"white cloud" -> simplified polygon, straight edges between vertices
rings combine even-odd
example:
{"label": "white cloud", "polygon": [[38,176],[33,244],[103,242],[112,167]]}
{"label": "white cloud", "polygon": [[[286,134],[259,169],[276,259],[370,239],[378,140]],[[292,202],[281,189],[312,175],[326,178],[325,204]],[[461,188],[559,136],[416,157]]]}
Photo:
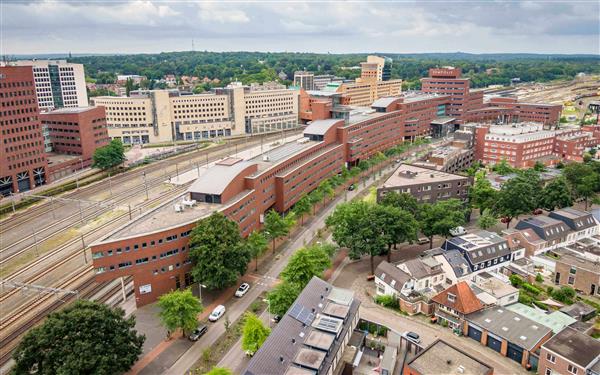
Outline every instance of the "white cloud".
{"label": "white cloud", "polygon": [[227,23],[246,23],[250,22],[250,19],[244,11],[236,8],[239,4],[231,3],[226,6],[211,2],[198,4],[199,10],[199,18],[207,23],[216,22],[224,24]]}

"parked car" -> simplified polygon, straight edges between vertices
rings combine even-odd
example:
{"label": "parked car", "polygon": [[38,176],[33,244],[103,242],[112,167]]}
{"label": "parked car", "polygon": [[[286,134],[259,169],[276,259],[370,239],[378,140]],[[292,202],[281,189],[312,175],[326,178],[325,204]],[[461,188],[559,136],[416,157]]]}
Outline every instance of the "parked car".
{"label": "parked car", "polygon": [[278,323],[280,321],[281,317],[280,315],[274,315],[272,319],[273,322]]}
{"label": "parked car", "polygon": [[453,228],[449,231],[452,236],[457,237],[455,236],[460,236],[466,234],[467,232],[465,228],[461,226],[459,226],[454,228]]}
{"label": "parked car", "polygon": [[351,184],[348,188],[349,191],[351,191],[355,190],[355,184]]}
{"label": "parked car", "polygon": [[429,238],[425,237],[420,237],[422,238],[418,238],[417,242],[420,246],[421,245],[429,243]]}
{"label": "parked car", "polygon": [[417,333],[408,331],[410,332],[406,332],[405,336],[410,340],[416,343],[420,343],[421,342],[420,337]]}
{"label": "parked car", "polygon": [[247,293],[250,288],[250,285],[247,283],[242,283],[239,287],[235,293],[235,296],[238,297],[242,297]]}
{"label": "parked car", "polygon": [[206,333],[208,329],[207,325],[203,325],[200,325],[188,336],[189,340],[194,341],[196,341]]}
{"label": "parked car", "polygon": [[221,305],[219,305],[212,311],[208,319],[212,322],[216,322],[219,319],[225,314],[226,310],[225,306]]}

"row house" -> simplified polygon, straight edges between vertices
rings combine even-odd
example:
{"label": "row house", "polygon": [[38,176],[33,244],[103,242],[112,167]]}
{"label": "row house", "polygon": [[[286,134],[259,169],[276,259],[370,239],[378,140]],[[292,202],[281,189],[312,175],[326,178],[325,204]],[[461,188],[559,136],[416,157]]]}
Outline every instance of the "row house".
{"label": "row house", "polygon": [[453,329],[460,330],[464,323],[465,317],[469,314],[482,310],[484,306],[469,286],[467,282],[462,281],[449,287],[433,297],[432,301],[434,305],[435,313],[434,311],[435,320],[441,324],[446,324]]}

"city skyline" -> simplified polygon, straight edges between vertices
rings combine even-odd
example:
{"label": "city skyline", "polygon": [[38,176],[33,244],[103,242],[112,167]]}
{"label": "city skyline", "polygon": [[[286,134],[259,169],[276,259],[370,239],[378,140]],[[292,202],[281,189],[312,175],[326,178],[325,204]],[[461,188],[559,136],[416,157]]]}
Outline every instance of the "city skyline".
{"label": "city skyline", "polygon": [[192,50],[203,51],[286,51],[332,53],[356,53],[372,51],[384,51],[392,53],[452,52],[483,53],[577,53],[600,54],[599,40],[600,4],[591,1],[563,2],[513,1],[492,3],[461,1],[449,4],[436,1],[391,3],[382,1],[366,2],[250,2],[230,1],[226,2],[150,1],[136,0],[99,2],[57,1],[22,2],[6,1],[1,4],[2,30],[2,54],[42,54],[71,52],[75,54],[144,53]]}

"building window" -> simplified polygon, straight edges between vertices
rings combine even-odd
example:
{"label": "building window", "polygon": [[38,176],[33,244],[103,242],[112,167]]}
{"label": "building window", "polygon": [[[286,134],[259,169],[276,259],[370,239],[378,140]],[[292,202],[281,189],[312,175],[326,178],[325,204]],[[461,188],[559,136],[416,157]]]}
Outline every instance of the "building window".
{"label": "building window", "polygon": [[447,298],[448,296],[448,301],[451,302],[455,302],[456,298],[456,296],[450,293],[448,293]]}
{"label": "building window", "polygon": [[569,273],[575,275],[576,273],[576,269],[575,267],[571,267]]}
{"label": "building window", "polygon": [[555,363],[556,361],[556,357],[553,355],[549,353],[547,353],[547,360],[552,363]]}
{"label": "building window", "polygon": [[553,373],[551,369],[550,368],[546,368],[545,375],[552,375]]}
{"label": "building window", "polygon": [[574,278],[573,276],[569,276],[568,279],[568,283],[569,285],[573,285],[574,283]]}
{"label": "building window", "polygon": [[572,374],[577,374],[577,370],[579,370],[574,366],[570,364],[568,366],[568,372]]}

